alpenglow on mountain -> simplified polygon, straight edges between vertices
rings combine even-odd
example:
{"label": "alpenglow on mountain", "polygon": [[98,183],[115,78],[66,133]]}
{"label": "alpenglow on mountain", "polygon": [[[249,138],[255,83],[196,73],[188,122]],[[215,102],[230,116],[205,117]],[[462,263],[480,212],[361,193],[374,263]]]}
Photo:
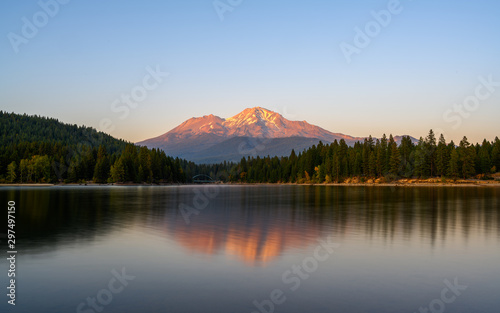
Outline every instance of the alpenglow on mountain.
{"label": "alpenglow on mountain", "polygon": [[365,137],[354,137],[338,133],[333,133],[322,128],[303,121],[291,121],[285,118],[281,114],[259,107],[246,109],[232,117],[225,119],[211,114],[196,118],[189,119],[163,135],[136,143],[151,148],[159,148],[163,150],[169,155],[186,159],[199,163],[214,163],[226,161],[239,161],[242,157],[253,156],[288,156],[293,148],[297,153],[321,141],[329,143],[343,138],[349,146],[358,141],[363,141]]}

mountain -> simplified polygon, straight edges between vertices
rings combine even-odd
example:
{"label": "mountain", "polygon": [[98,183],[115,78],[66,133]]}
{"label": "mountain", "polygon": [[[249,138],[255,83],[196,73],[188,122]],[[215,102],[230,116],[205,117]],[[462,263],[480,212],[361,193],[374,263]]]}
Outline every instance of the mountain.
{"label": "mountain", "polygon": [[[330,132],[322,128],[310,124],[304,121],[292,121],[288,120],[278,113],[259,107],[246,109],[235,116],[225,119],[211,114],[201,117],[194,117],[189,119],[170,131],[160,136],[139,142],[136,144],[163,149],[167,154],[199,162],[217,162],[228,159],[223,156],[230,156],[230,160],[240,160],[242,156],[255,155],[288,155],[292,149],[301,150],[321,141],[328,142],[343,139],[350,144],[363,139]],[[273,148],[277,142],[271,139],[290,138],[279,141],[280,149]],[[254,154],[254,143],[258,148]],[[253,144],[249,138],[255,138]],[[256,143],[260,137],[262,143]],[[252,150],[247,153],[245,149]]]}
{"label": "mountain", "polygon": [[290,121],[278,113],[259,107],[246,109],[232,117],[225,119],[211,114],[201,117],[193,117],[163,135],[136,143],[151,148],[160,148],[170,155],[183,158],[200,163],[211,163],[225,161],[238,161],[244,156],[280,156],[289,155],[293,148],[298,152],[320,142],[329,143],[343,138],[349,146],[358,141],[363,141],[365,137],[354,137],[339,133],[334,133],[317,126],[309,124],[305,121]]}
{"label": "mountain", "polygon": [[320,140],[316,138],[298,137],[274,138],[237,137],[233,137],[201,151],[190,154],[190,160],[199,163],[211,164],[212,163],[218,163],[224,160],[231,162],[239,162],[243,156],[263,157],[268,156],[289,156],[293,148],[297,153],[314,145],[319,143]]}

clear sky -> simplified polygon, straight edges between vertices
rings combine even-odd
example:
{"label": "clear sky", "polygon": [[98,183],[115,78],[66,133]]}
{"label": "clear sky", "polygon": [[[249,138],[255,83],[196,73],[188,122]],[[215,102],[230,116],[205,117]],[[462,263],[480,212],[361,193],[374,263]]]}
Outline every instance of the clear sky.
{"label": "clear sky", "polygon": [[[5,0],[0,5],[0,110],[56,117],[64,122],[82,124],[109,131],[112,135],[134,142],[162,134],[191,117],[212,114],[227,118],[249,107],[260,106],[277,111],[289,119],[304,120],[332,131],[357,136],[380,136],[385,133],[425,136],[431,128],[445,133],[447,139],[460,140],[465,134],[473,142],[500,136],[500,78],[500,1],[486,1],[386,0],[358,1],[220,0],[216,10],[213,0],[101,1],[52,0],[29,1]],[[121,97],[134,94],[127,102]]]}

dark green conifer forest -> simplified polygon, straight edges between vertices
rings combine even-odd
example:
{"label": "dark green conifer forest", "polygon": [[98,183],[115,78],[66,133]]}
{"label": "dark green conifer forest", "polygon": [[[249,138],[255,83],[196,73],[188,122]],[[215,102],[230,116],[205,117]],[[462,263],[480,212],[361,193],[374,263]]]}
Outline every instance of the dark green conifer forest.
{"label": "dark green conifer forest", "polygon": [[[253,183],[322,183],[343,182],[349,178],[359,178],[359,182],[380,178],[386,181],[391,181],[401,178],[421,178],[442,177],[454,179],[467,179],[471,178],[492,179],[491,174],[497,172],[500,167],[500,141],[497,136],[493,142],[485,140],[480,144],[472,145],[465,136],[457,146],[453,141],[447,143],[442,134],[438,141],[432,129],[425,138],[420,138],[419,142],[414,144],[409,136],[403,137],[399,146],[391,134],[388,139],[385,135],[380,139],[375,139],[370,136],[362,142],[358,142],[351,147],[342,139],[329,144],[321,143],[297,154],[294,150],[289,157],[242,158],[238,164],[229,165],[221,164],[207,168],[202,168],[204,173],[222,180]],[[197,171],[193,167],[190,171]]]}
{"label": "dark green conifer forest", "polygon": [[72,183],[93,181],[97,183],[120,182],[171,183],[183,183],[187,180],[181,168],[181,160],[168,157],[162,150],[139,147],[125,141],[116,139],[109,135],[99,132],[92,128],[66,124],[62,123],[55,119],[36,116],[20,115],[0,111],[0,178],[3,182],[12,183]]}

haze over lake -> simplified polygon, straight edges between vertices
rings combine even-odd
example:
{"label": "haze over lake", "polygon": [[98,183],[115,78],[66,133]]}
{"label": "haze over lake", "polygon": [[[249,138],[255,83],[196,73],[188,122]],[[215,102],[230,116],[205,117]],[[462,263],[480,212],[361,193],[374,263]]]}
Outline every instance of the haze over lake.
{"label": "haze over lake", "polygon": [[[269,312],[273,291],[281,291],[277,302],[272,304],[274,312],[415,312],[433,305],[435,311],[443,307],[446,312],[498,312],[500,283],[500,187],[446,187],[242,186],[188,186],[1,188],[0,196],[1,203],[16,200],[17,260],[18,285],[15,312],[96,312],[87,302],[87,297],[96,298],[102,312],[260,312]],[[190,215],[188,223],[179,208],[196,209],[198,213]],[[123,284],[115,277],[126,275]],[[1,302],[2,313],[7,307],[6,301]],[[458,289],[450,290],[450,285],[459,285]]]}

